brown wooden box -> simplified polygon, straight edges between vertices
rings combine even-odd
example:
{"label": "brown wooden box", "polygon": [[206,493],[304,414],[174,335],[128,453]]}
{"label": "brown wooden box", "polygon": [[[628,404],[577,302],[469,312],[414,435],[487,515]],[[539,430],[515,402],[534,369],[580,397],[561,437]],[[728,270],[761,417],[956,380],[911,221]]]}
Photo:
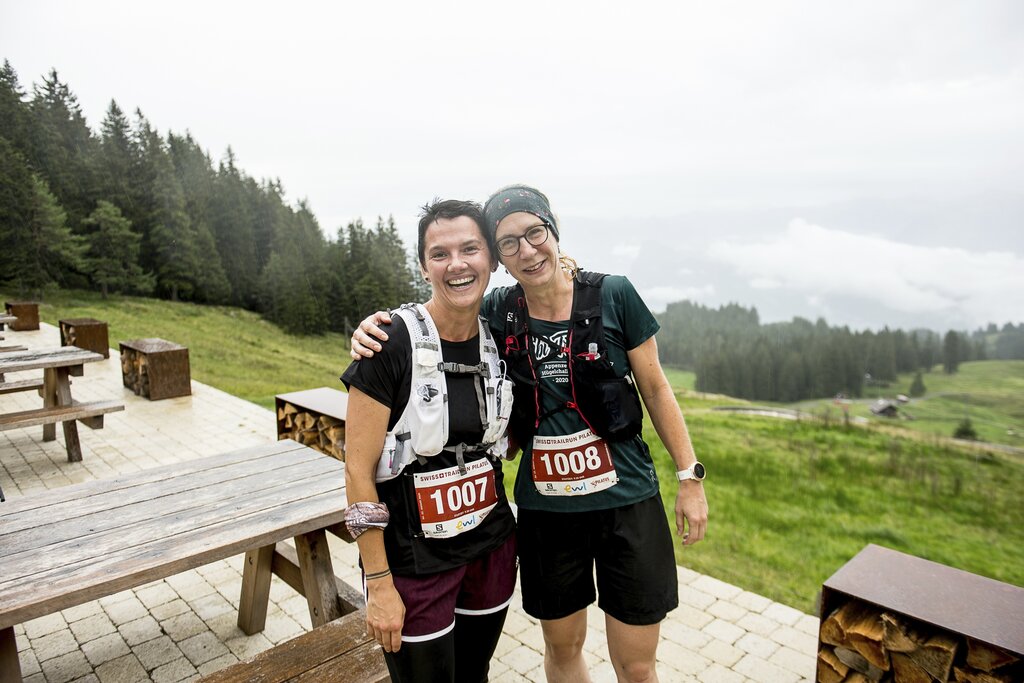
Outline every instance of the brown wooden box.
{"label": "brown wooden box", "polygon": [[124,387],[132,389],[135,393],[151,400],[156,400],[191,395],[189,357],[187,347],[158,338],[145,338],[119,342]]}
{"label": "brown wooden box", "polygon": [[[1019,587],[876,545],[869,544],[823,583],[820,608],[821,625],[836,610],[852,600],[927,627],[928,632],[945,634],[964,642],[968,639],[1024,657],[1024,588]],[[827,646],[819,630],[819,653]],[[963,648],[954,663],[962,666]]]}
{"label": "brown wooden box", "polygon": [[107,323],[91,318],[72,318],[59,320],[59,324],[62,346],[73,346],[98,353],[109,359],[109,340]]}
{"label": "brown wooden box", "polygon": [[8,314],[16,316],[17,320],[10,324],[11,329],[15,331],[39,330],[39,322],[38,303],[27,301],[12,301],[10,302],[5,302],[5,308]]}
{"label": "brown wooden box", "polygon": [[339,390],[326,387],[312,389],[277,395],[275,399],[275,408],[278,440],[290,438],[340,460],[344,460],[344,432],[347,409],[347,394]]}

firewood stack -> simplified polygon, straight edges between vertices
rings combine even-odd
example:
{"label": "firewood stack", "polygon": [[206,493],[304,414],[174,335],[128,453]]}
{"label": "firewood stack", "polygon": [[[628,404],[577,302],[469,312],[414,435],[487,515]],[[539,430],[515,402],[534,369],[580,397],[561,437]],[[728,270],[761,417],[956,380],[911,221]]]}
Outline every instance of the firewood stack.
{"label": "firewood stack", "polygon": [[817,683],[855,682],[930,683],[936,682],[977,683],[1011,683],[1024,681],[1024,664],[1020,657],[995,646],[937,628],[858,600],[849,600],[830,614],[821,624],[817,671]]}
{"label": "firewood stack", "polygon": [[146,396],[150,395],[148,364],[147,356],[132,349],[121,349],[121,361],[123,381],[123,385],[133,390],[136,395]]}
{"label": "firewood stack", "polygon": [[279,404],[277,411],[278,429],[278,440],[289,438],[342,461],[345,459],[344,454],[345,428],[342,420],[307,410],[286,401]]}

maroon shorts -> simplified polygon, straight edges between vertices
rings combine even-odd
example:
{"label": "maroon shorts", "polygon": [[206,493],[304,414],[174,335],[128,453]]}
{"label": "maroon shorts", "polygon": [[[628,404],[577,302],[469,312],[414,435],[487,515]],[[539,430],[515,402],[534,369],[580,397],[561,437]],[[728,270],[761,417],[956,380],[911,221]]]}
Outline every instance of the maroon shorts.
{"label": "maroon shorts", "polygon": [[454,628],[456,615],[478,615],[494,613],[506,608],[511,602],[516,580],[516,537],[513,533],[503,544],[490,553],[458,568],[423,576],[393,576],[394,584],[404,603],[406,611],[402,634],[402,641],[415,642],[427,641],[443,636]]}

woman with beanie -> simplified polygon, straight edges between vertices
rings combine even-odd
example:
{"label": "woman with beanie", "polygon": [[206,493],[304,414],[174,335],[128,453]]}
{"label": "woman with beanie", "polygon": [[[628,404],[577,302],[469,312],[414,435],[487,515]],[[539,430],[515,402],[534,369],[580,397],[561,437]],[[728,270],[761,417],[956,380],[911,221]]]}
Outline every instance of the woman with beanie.
{"label": "woman with beanie", "polygon": [[[703,539],[707,522],[703,464],[697,462],[677,400],[660,366],[655,338],[659,325],[627,278],[584,271],[561,252],[559,227],[546,196],[532,187],[517,185],[498,190],[484,205],[486,227],[493,233],[500,261],[519,284],[488,292],[482,307],[516,387],[509,430],[524,454],[515,485],[522,594],[525,612],[541,620],[545,641],[545,669],[549,681],[588,681],[583,651],[587,627],[587,606],[596,601],[604,613],[610,658],[619,681],[656,681],[656,653],[662,619],[679,603],[673,545],[650,452],[642,437],[642,402],[677,469],[676,528],[685,546]],[[353,337],[353,351],[367,355],[376,342],[365,333],[379,316],[368,318]]]}

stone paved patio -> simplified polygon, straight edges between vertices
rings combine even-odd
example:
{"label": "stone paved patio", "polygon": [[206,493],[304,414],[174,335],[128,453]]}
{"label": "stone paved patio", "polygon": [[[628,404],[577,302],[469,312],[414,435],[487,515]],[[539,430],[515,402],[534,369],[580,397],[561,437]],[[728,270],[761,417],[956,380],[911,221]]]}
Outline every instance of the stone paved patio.
{"label": "stone paved patio", "polygon": [[[241,580],[242,555],[22,624],[16,628],[23,676],[32,683],[167,681],[189,681],[289,639],[311,627],[305,600],[274,576],[265,632],[247,637],[235,625]],[[0,486],[9,499],[49,489],[262,443],[275,438],[272,412],[193,380],[193,396],[152,402],[137,397],[122,386],[117,350],[106,361],[85,365],[85,376],[73,379],[73,395],[78,400],[123,399],[126,410],[106,416],[104,430],[80,429],[84,462],[68,464],[60,428],[57,441],[42,443],[40,427],[0,432]],[[662,681],[790,683],[813,680],[818,619],[706,575],[679,568],[681,606],[663,623],[658,672]],[[491,680],[502,683],[543,680],[541,628],[522,611],[516,598],[492,663]],[[616,680],[608,660],[601,612],[592,607],[586,651],[595,683]],[[352,585],[359,585],[356,548],[330,536],[335,572]],[[59,331],[45,323],[38,332],[7,332],[7,341],[33,348],[59,345]],[[34,392],[0,396],[0,413],[39,407],[39,398]]]}

